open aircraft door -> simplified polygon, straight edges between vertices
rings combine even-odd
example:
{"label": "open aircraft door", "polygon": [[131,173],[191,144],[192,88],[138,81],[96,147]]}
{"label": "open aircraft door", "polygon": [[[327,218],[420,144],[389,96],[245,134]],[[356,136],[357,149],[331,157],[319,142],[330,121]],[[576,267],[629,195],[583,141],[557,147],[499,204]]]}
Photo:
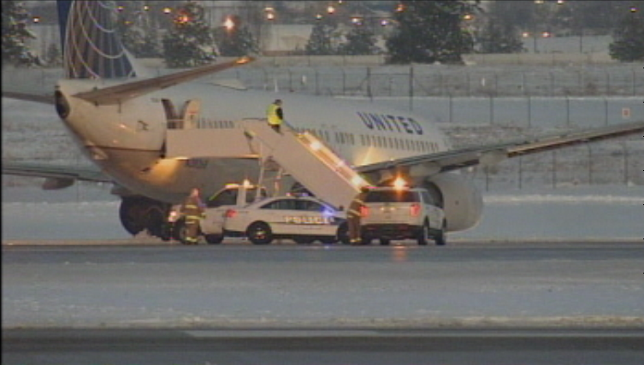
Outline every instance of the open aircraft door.
{"label": "open aircraft door", "polygon": [[200,116],[201,105],[201,101],[198,99],[193,99],[186,101],[183,107],[183,112],[182,116],[184,124],[184,129],[193,129],[198,127],[198,120]]}

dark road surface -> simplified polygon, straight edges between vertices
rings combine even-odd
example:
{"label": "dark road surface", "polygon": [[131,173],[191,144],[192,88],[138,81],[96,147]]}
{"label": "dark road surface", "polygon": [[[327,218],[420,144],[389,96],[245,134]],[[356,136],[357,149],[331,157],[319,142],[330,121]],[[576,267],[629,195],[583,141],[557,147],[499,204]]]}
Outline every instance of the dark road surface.
{"label": "dark road surface", "polygon": [[64,364],[69,365],[92,364],[138,364],[142,365],[189,364],[213,365],[218,364],[238,365],[247,364],[280,365],[299,364],[411,365],[424,364],[450,364],[454,365],[479,364],[511,365],[522,364],[581,364],[585,365],[602,364],[641,365],[644,361],[644,330],[624,329],[551,330],[519,329],[468,329],[456,330],[434,329],[399,330],[356,329],[328,330],[311,329],[187,330],[15,330],[3,332],[3,365],[39,364]]}

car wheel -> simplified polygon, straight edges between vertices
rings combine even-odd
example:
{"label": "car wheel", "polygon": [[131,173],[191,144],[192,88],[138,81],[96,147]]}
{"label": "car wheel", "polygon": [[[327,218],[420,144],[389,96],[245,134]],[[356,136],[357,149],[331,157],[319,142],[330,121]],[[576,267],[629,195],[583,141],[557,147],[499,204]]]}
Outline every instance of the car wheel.
{"label": "car wheel", "polygon": [[208,244],[220,244],[223,240],[224,239],[223,235],[209,234],[205,235],[205,237]]}
{"label": "car wheel", "polygon": [[445,245],[446,243],[446,237],[445,233],[446,227],[446,221],[444,220],[442,224],[442,227],[438,234],[435,236],[434,240],[436,245],[441,246]]}
{"label": "car wheel", "polygon": [[247,237],[253,244],[260,245],[269,244],[272,242],[273,238],[272,232],[269,225],[263,222],[255,222],[249,226],[246,232]]}
{"label": "car wheel", "polygon": [[380,238],[379,241],[380,241],[380,245],[384,245],[383,246],[391,244],[390,243],[390,239],[386,238]]}
{"label": "car wheel", "polygon": [[427,245],[427,240],[429,236],[429,225],[427,221],[425,221],[425,222],[422,227],[422,228],[418,234],[417,241],[418,245]]}

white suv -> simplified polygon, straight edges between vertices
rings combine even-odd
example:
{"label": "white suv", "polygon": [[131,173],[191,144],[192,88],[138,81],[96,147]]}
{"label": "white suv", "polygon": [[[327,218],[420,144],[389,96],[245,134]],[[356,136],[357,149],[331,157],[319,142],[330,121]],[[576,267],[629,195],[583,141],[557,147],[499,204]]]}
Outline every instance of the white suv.
{"label": "white suv", "polygon": [[369,191],[365,199],[365,206],[362,212],[361,227],[363,244],[369,244],[374,239],[379,239],[381,245],[388,245],[391,240],[406,239],[415,239],[419,245],[426,245],[428,239],[433,239],[438,246],[446,244],[445,233],[446,222],[444,211],[434,201],[426,189],[418,188],[394,187],[379,187]]}

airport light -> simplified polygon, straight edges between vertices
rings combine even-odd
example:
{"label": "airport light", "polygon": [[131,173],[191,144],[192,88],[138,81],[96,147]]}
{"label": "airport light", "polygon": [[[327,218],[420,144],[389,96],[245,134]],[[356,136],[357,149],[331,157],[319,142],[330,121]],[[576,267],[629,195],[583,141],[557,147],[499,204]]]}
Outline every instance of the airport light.
{"label": "airport light", "polygon": [[227,31],[231,31],[234,29],[235,25],[235,24],[229,15],[224,22],[223,24],[224,28],[226,28]]}
{"label": "airport light", "polygon": [[41,19],[39,16],[34,16],[32,19],[34,23],[39,23]]}
{"label": "airport light", "polygon": [[185,24],[189,22],[190,20],[189,16],[186,14],[180,14],[175,20],[176,23],[181,24]]}
{"label": "airport light", "polygon": [[266,7],[264,10],[266,14],[266,19],[270,21],[271,21],[275,19],[275,15],[274,8],[272,7]]}
{"label": "airport light", "polygon": [[335,13],[335,9],[331,4],[329,7],[328,5],[327,12],[329,14],[333,14]]}
{"label": "airport light", "polygon": [[166,14],[170,14],[172,11],[173,10],[169,7],[165,7],[164,9],[163,7],[163,13]]}

